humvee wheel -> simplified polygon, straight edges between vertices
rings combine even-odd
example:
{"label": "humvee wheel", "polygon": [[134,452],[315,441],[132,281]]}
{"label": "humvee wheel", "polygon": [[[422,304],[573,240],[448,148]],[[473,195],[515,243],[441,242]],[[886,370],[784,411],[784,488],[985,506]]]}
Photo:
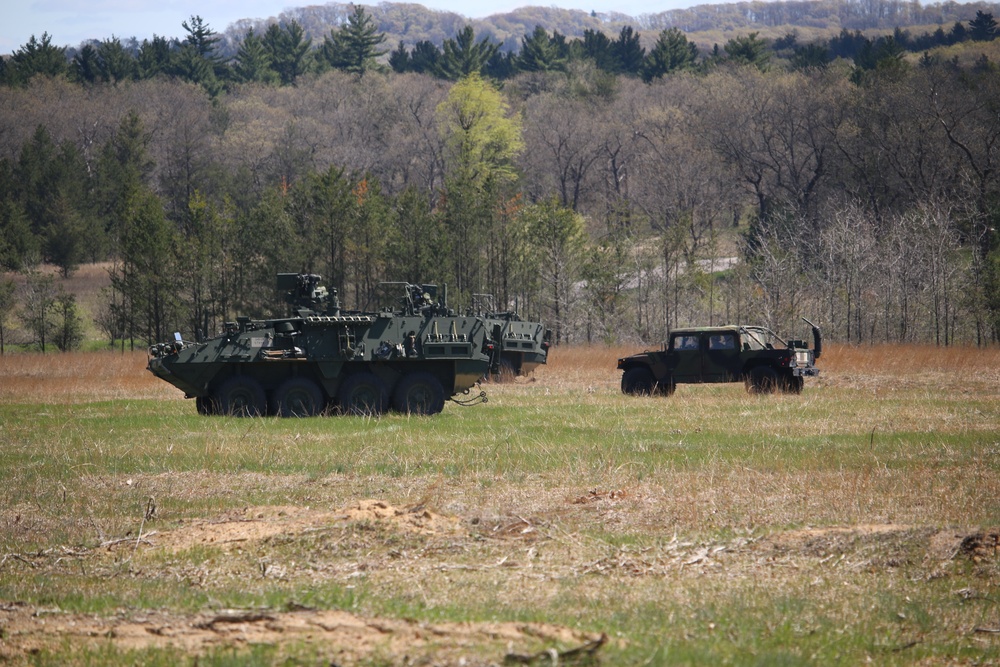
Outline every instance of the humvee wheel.
{"label": "humvee wheel", "polygon": [[425,372],[413,372],[402,378],[398,383],[393,393],[393,407],[397,412],[416,415],[430,415],[440,413],[444,406],[444,390],[439,380],[432,374]]}
{"label": "humvee wheel", "polygon": [[368,372],[360,372],[348,376],[342,384],[338,393],[338,400],[341,411],[346,414],[378,416],[385,412],[389,402],[387,389],[383,381],[373,374]]}
{"label": "humvee wheel", "polygon": [[637,395],[649,395],[653,393],[655,382],[652,373],[648,368],[640,367],[634,367],[625,371],[622,376],[621,385],[622,392],[626,394]]}
{"label": "humvee wheel", "polygon": [[775,392],[778,387],[778,375],[772,368],[765,366],[760,366],[752,370],[748,380],[747,387],[750,392],[758,394],[771,393]]}
{"label": "humvee wheel", "polygon": [[656,391],[666,396],[672,396],[676,389],[676,384],[672,378],[662,381],[656,381]]}
{"label": "humvee wheel", "polygon": [[325,406],[325,400],[322,391],[316,383],[309,378],[301,377],[293,377],[284,381],[274,392],[271,403],[271,412],[282,417],[309,417],[321,414]]}
{"label": "humvee wheel", "polygon": [[265,392],[259,382],[250,376],[233,376],[224,382],[215,393],[215,403],[220,414],[239,417],[254,416],[261,416],[266,414],[267,404]]}

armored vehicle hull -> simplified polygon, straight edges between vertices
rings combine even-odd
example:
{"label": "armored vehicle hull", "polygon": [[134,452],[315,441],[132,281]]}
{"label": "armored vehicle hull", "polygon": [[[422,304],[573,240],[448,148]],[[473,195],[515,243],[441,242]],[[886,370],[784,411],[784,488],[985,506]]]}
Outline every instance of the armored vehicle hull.
{"label": "armored vehicle hull", "polygon": [[473,297],[473,308],[468,312],[477,314],[486,321],[491,338],[495,342],[494,359],[495,377],[502,379],[531,374],[538,366],[546,364],[548,352],[551,346],[552,332],[539,322],[523,321],[515,311],[496,312],[492,295],[476,293]]}
{"label": "armored vehicle hull", "polygon": [[[412,303],[408,292],[402,309],[373,312],[341,312],[337,303],[329,304],[326,291],[318,286],[318,275],[279,274],[279,288],[295,285],[285,293],[289,302],[302,307],[294,317],[265,320],[240,319],[227,325],[223,335],[194,344],[180,339],[150,347],[149,371],[182,390],[187,398],[194,398],[201,414],[312,416],[332,410],[347,413],[378,415],[389,410],[417,414],[440,413],[447,398],[467,392],[489,371],[494,348],[483,319],[456,315],[441,303]],[[411,291],[426,297],[425,285]],[[313,310],[326,304],[325,311]]]}
{"label": "armored vehicle hull", "polygon": [[821,355],[822,341],[820,329],[811,323],[814,340],[814,348],[799,340],[785,341],[766,328],[754,326],[732,326],[679,329],[671,332],[662,350],[649,351],[619,359],[618,367],[622,372],[621,388],[625,394],[673,394],[677,384],[692,383],[744,382],[748,390],[755,393],[785,392],[798,393],[802,391],[805,377],[820,375],[814,363]]}
{"label": "armored vehicle hull", "polygon": [[518,319],[509,319],[491,318],[487,317],[487,322],[490,327],[491,335],[496,344],[497,367],[501,377],[527,375],[533,372],[537,367],[546,363],[550,345],[551,331],[545,329],[541,323],[522,321]]}

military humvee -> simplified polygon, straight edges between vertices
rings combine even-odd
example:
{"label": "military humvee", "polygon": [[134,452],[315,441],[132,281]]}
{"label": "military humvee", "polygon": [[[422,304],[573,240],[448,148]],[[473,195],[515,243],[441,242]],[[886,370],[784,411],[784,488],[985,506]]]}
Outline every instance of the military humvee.
{"label": "military humvee", "polygon": [[815,347],[809,350],[807,342],[799,340],[785,341],[765,327],[735,325],[715,327],[684,328],[671,331],[662,350],[649,351],[619,359],[617,367],[623,371],[621,387],[625,394],[672,394],[679,383],[743,382],[752,393],[770,393],[776,391],[798,393],[802,391],[805,377],[820,375],[814,363],[821,356],[822,338],[818,327],[807,320],[812,329]]}

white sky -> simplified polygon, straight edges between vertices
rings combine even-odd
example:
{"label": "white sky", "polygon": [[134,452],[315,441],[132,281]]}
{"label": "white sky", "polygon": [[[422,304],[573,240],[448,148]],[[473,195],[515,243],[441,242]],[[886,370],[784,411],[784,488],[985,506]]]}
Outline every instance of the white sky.
{"label": "white sky", "polygon": [[[238,19],[265,19],[280,14],[285,8],[324,4],[326,0],[273,0],[269,2],[260,0],[0,0],[0,54],[9,54],[28,42],[32,35],[40,39],[43,33],[48,32],[55,46],[76,46],[86,39],[104,39],[116,36],[123,40],[134,36],[140,40],[151,38],[154,34],[167,37],[183,37],[186,33],[180,24],[194,15],[201,16],[212,30],[221,32]],[[553,0],[547,2],[528,0],[427,0],[419,3],[431,9],[452,11],[468,18],[480,18],[526,6],[547,6],[588,11],[616,11],[634,16],[702,4],[709,0]]]}

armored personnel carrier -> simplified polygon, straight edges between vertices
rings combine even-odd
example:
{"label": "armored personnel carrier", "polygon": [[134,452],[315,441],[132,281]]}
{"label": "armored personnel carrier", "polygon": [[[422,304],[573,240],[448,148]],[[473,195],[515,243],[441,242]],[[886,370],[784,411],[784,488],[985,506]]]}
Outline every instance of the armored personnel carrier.
{"label": "armored personnel carrier", "polygon": [[822,341],[820,329],[805,319],[812,329],[814,347],[810,350],[806,341],[796,340],[785,341],[767,328],[756,326],[731,326],[676,329],[671,331],[662,350],[649,351],[619,359],[618,368],[622,370],[621,389],[626,394],[655,394],[672,395],[678,383],[744,382],[749,392],[768,393],[777,391],[801,393],[805,377],[820,375],[814,363],[821,355]]}
{"label": "armored personnel carrier", "polygon": [[293,312],[286,318],[259,320],[243,317],[226,324],[223,334],[205,341],[187,342],[177,333],[174,341],[150,346],[148,370],[193,398],[200,414],[314,416],[332,409],[344,413],[378,415],[390,409],[411,414],[441,413],[446,399],[469,391],[490,369],[494,348],[487,323],[482,318],[458,315],[447,308],[446,293],[438,297],[436,285],[397,284],[402,288],[396,306],[368,312],[342,310],[336,293],[322,286],[318,275],[285,273],[277,275],[277,286]]}
{"label": "armored personnel carrier", "polygon": [[548,351],[551,346],[552,332],[539,322],[523,321],[515,311],[501,311],[497,309],[493,295],[487,294],[473,294],[472,307],[469,312],[483,318],[487,323],[491,338],[495,343],[493,368],[495,377],[501,380],[529,374],[539,366],[546,363]]}

